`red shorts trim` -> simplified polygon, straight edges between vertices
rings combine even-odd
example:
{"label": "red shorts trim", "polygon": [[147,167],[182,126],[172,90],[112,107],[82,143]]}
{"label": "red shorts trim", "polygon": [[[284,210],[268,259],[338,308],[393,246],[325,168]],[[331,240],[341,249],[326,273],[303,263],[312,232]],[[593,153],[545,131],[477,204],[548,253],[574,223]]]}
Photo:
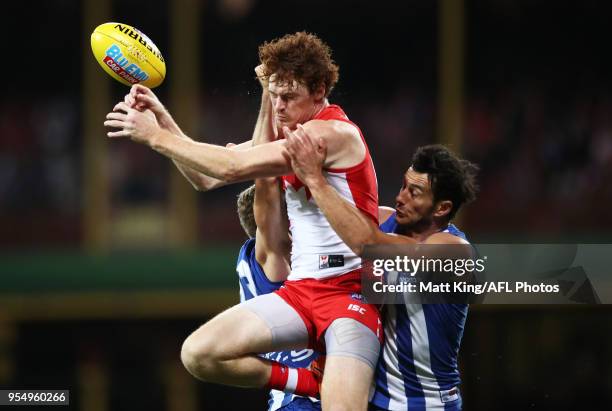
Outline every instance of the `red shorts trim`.
{"label": "red shorts trim", "polygon": [[382,343],[383,334],[379,311],[377,306],[365,303],[361,291],[361,270],[359,269],[337,277],[319,280],[315,279],[305,279],[294,281],[286,281],[282,287],[274,292],[296,310],[306,325],[309,335],[309,347],[322,352],[325,346],[322,336],[331,323],[338,318],[353,318],[364,325],[374,332]]}

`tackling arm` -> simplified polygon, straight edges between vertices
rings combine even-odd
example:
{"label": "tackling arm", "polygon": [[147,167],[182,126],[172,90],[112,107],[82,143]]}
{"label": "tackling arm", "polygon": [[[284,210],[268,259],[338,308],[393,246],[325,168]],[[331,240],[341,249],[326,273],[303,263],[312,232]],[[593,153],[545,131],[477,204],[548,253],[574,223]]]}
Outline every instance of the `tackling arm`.
{"label": "tackling arm", "polygon": [[301,127],[294,133],[286,133],[288,142],[287,149],[291,159],[293,169],[300,179],[308,186],[317,205],[324,214],[332,227],[340,237],[357,255],[362,255],[365,245],[376,244],[415,244],[416,240],[407,237],[384,233],[380,231],[377,224],[354,206],[343,199],[327,181],[322,173],[322,166],[326,155],[325,151],[327,147],[324,140],[319,138],[317,146]]}
{"label": "tackling arm", "polygon": [[326,217],[332,227],[344,242],[358,255],[362,254],[365,246],[373,244],[416,244],[417,241],[408,237],[391,234],[383,233],[375,223],[368,217],[354,206],[342,198],[331,185],[330,186],[321,174],[321,179],[311,180],[307,184],[315,201]]}

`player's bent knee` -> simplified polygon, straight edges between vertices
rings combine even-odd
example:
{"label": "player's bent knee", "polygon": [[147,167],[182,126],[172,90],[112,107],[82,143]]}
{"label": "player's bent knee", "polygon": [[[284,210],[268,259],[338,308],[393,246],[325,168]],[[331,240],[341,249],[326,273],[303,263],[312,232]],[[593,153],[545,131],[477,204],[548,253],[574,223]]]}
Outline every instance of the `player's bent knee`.
{"label": "player's bent knee", "polygon": [[[184,341],[181,351],[181,360],[185,368],[193,375],[202,380],[213,382],[221,364],[225,361],[235,359],[253,352],[266,352],[268,347],[269,333],[261,319],[251,312],[239,306],[235,306],[220,314],[195,331]],[[242,323],[241,328],[235,325]]]}
{"label": "player's bent knee", "polygon": [[184,340],[181,350],[181,360],[184,366],[191,374],[200,379],[205,380],[210,380],[214,374],[215,365],[224,360],[223,345],[219,345],[219,339],[215,332],[204,325],[197,330]]}
{"label": "player's bent knee", "polygon": [[211,354],[211,351],[207,349],[207,344],[199,340],[191,334],[184,342],[181,349],[181,360],[184,366],[191,374],[200,379],[207,380],[209,376],[209,371],[212,370],[215,359]]}

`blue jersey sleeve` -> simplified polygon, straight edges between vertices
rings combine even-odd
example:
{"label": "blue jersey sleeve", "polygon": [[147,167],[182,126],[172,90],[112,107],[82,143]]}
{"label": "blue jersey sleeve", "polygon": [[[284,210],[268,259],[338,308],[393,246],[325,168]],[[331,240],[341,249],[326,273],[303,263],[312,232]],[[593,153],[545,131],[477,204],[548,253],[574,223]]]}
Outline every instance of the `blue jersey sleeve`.
{"label": "blue jersey sleeve", "polygon": [[237,273],[239,278],[241,293],[241,300],[247,300],[259,295],[270,293],[280,288],[283,282],[273,282],[268,279],[261,266],[256,260],[255,251],[255,239],[250,239],[245,242],[240,251],[237,262]]}
{"label": "blue jersey sleeve", "polygon": [[380,230],[385,233],[394,233],[397,227],[397,223],[395,217],[396,217],[396,213],[394,212],[379,226]]}

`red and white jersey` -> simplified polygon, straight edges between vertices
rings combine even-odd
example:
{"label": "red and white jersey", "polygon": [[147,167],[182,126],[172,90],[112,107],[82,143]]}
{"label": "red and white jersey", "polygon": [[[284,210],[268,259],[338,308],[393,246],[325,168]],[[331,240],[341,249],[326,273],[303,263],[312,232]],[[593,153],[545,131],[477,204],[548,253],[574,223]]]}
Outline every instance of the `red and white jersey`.
{"label": "red and white jersey", "polygon": [[[282,177],[292,238],[291,271],[288,280],[298,280],[308,278],[322,279],[342,275],[361,267],[361,258],[354,254],[348,246],[343,242],[330,225],[325,216],[316,204],[308,188],[293,174]],[[376,176],[372,160],[364,138],[358,127],[350,121],[342,109],[336,105],[329,105],[313,118],[319,120],[335,120],[347,122],[357,128],[366,147],[366,155],[362,162],[352,167],[341,169],[324,169],[324,175],[331,186],[345,199],[369,216],[378,226],[378,192]]]}

